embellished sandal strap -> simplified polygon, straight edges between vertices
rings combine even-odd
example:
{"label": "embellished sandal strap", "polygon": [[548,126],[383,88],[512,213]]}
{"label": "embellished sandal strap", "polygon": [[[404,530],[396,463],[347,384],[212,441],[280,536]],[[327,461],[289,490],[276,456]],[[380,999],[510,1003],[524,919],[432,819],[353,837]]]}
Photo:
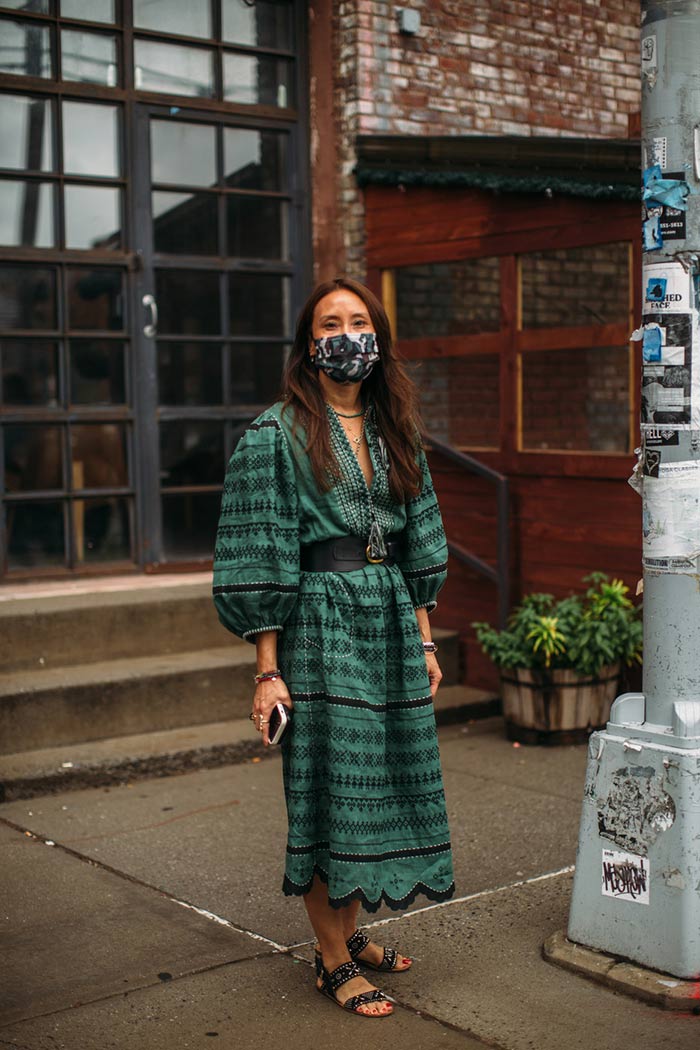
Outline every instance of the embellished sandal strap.
{"label": "embellished sandal strap", "polygon": [[381,968],[390,971],[394,970],[398,959],[398,951],[393,948],[384,948],[384,955]]}
{"label": "embellished sandal strap", "polygon": [[346,942],[347,949],[354,960],[367,946],[371,940],[359,929],[357,929]]}
{"label": "embellished sandal strap", "polygon": [[320,950],[315,949],[315,965],[316,975],[317,979],[323,979],[323,965],[322,956]]}
{"label": "embellished sandal strap", "polygon": [[342,1004],[344,1008],[354,1012],[360,1006],[377,1002],[386,1002],[388,1001],[381,991],[377,989],[370,992],[361,993],[355,996],[351,997]]}
{"label": "embellished sandal strap", "polygon": [[333,993],[340,987],[354,978],[362,975],[355,961],[348,961],[339,966],[331,972],[325,971],[325,981]]}

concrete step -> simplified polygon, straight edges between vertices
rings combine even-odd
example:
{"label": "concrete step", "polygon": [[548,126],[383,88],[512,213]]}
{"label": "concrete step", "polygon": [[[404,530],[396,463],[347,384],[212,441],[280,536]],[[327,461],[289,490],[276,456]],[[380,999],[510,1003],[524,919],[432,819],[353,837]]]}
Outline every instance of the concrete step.
{"label": "concrete step", "polygon": [[[250,760],[255,761],[280,755],[277,748],[264,749],[248,717],[146,733],[126,735],[95,741],[0,755],[0,801],[33,797],[66,790],[123,783],[146,777],[166,776]],[[462,686],[449,686],[439,689],[436,705],[436,718],[439,725],[483,719],[498,712],[500,702],[487,692]]]}
{"label": "concrete step", "polygon": [[76,743],[124,734],[142,733],[244,716],[249,714],[255,668],[255,650],[253,645],[234,645],[190,652],[112,660],[34,672],[17,672],[0,676],[0,754]]}
{"label": "concrete step", "polygon": [[166,586],[144,582],[144,577],[135,577],[121,589],[73,593],[38,592],[38,596],[21,597],[21,591],[15,588],[10,599],[0,600],[0,668],[3,672],[31,670],[36,671],[85,663],[230,646],[239,641],[219,623],[211,596],[211,573],[197,574],[196,582],[172,583]]}
{"label": "concrete step", "polygon": [[[51,655],[40,668],[16,670],[0,674],[0,754],[67,744],[130,733],[162,730],[248,714],[255,670],[255,648],[216,625],[220,632],[220,643],[213,647],[201,644],[208,636],[201,623],[214,614],[207,584],[206,595],[171,593],[167,587],[155,599],[152,592],[78,596],[53,600],[74,603],[100,598],[87,604],[85,617],[77,607],[37,612],[37,621]],[[76,662],[69,664],[56,654],[64,614],[74,625],[79,623],[84,643],[94,626],[88,614],[92,610],[101,632],[110,616],[111,630],[131,641],[131,649],[124,654],[125,643],[113,638],[107,650],[123,653],[110,659],[95,660],[96,652],[75,651],[75,638],[65,647]],[[457,683],[459,676],[459,646],[457,632],[437,628],[433,634],[440,647],[440,660],[446,686]],[[181,649],[142,655],[168,639],[178,640]],[[16,628],[17,617],[9,616],[0,622],[0,632],[6,621]],[[192,616],[192,630],[187,630],[187,616]],[[0,604],[0,614],[8,610]]]}

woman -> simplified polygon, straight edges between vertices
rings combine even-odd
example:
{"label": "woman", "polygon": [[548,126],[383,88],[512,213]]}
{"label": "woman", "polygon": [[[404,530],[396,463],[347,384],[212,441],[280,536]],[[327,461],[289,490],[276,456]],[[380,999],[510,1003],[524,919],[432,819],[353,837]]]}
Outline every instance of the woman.
{"label": "woman", "polygon": [[278,701],[293,709],[293,723],[283,742],[284,781],[289,824],[284,893],[303,897],[317,940],[317,988],[343,1007],[364,1016],[381,1017],[393,1012],[391,1003],[362,976],[357,964],[380,970],[405,971],[412,962],[393,949],[381,949],[356,929],[359,905],[374,912],[383,901],[396,910],[407,907],[419,893],[441,902],[455,891],[432,701],[441,677],[427,618],[446,575],[447,549],[441,520],[416,425],[414,389],[394,351],[387,314],[371,291],[349,279],[338,279],[317,286],[302,311],[284,378],[284,400],[261,415],[246,431],[231,458],[224,488],[215,559],[214,595],[220,619],[229,630],[256,643],[258,672],[251,717],[267,746],[270,713]]}

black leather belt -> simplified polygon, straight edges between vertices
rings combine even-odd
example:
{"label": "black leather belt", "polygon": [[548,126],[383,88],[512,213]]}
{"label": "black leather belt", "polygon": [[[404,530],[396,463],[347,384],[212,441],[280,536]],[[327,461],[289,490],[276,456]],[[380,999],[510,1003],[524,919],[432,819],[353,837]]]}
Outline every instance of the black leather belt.
{"label": "black leather belt", "polygon": [[400,541],[397,535],[385,537],[386,557],[382,559],[373,559],[369,557],[367,540],[356,536],[345,536],[300,546],[300,567],[302,571],[321,572],[344,572],[353,571],[370,563],[375,564],[393,565],[400,555]]}

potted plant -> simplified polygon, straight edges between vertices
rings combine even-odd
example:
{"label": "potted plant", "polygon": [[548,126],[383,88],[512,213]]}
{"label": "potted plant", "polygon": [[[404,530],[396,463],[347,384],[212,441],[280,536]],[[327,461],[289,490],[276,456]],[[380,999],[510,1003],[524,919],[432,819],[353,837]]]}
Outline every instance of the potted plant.
{"label": "potted plant", "polygon": [[633,604],[622,581],[598,572],[585,577],[586,592],[556,601],[551,594],[534,593],[525,597],[512,613],[505,630],[500,631],[483,622],[472,623],[482,649],[501,672],[503,708],[508,738],[525,743],[556,743],[580,741],[606,722],[618,688],[622,665],[641,661],[642,639],[641,609]]}

